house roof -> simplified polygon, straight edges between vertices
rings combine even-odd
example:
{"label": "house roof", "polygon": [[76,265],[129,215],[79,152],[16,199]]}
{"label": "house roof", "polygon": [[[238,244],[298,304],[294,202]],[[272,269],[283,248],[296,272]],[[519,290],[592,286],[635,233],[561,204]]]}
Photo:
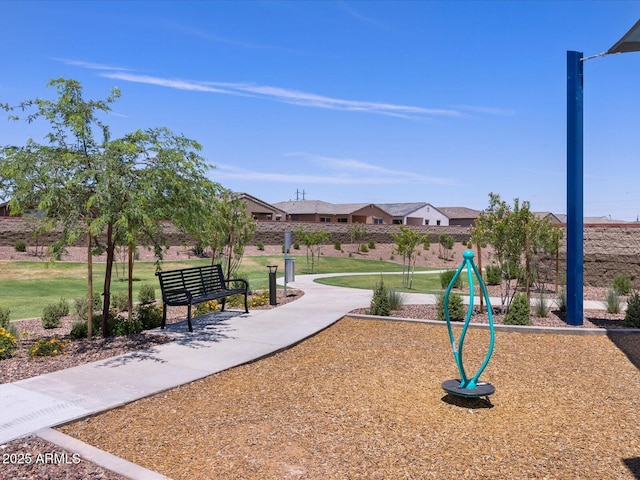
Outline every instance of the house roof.
{"label": "house roof", "polygon": [[304,200],[300,201],[287,201],[274,203],[274,206],[290,214],[314,214],[318,213],[325,214],[333,214],[334,208],[333,204],[317,200]]}
{"label": "house roof", "polygon": [[369,206],[373,204],[365,203],[354,203],[350,204],[334,204],[334,209],[335,207],[334,213],[337,214],[344,214],[342,215],[350,214]]}
{"label": "house roof", "polygon": [[474,219],[478,217],[480,212],[476,210],[465,207],[437,207],[438,210],[450,219]]}
{"label": "house roof", "polygon": [[302,201],[295,201],[279,202],[274,204],[277,208],[281,209],[289,214],[314,214],[337,215],[347,215],[352,214],[364,208],[371,206],[381,209],[377,205],[366,203],[334,204],[317,200],[304,200]]}
{"label": "house roof", "polygon": [[390,215],[394,217],[405,217],[414,212],[428,205],[426,202],[417,202],[415,203],[398,203],[376,204],[375,205],[385,211]]}
{"label": "house roof", "polygon": [[[622,220],[611,219],[606,216],[601,216],[599,217],[583,217],[583,224],[599,224],[616,223],[614,224],[621,223],[629,223]],[[567,214],[555,214],[556,218],[562,223],[567,223]]]}
{"label": "house roof", "polygon": [[533,213],[537,218],[544,219],[548,219],[550,222],[555,223],[563,223],[567,220],[565,215],[565,220],[561,220],[559,215],[557,215],[551,212],[533,212]]}
{"label": "house roof", "polygon": [[244,192],[238,193],[240,199],[245,199],[253,202],[263,207],[268,210],[272,210],[282,212],[280,213],[286,214],[286,212],[280,208],[279,208],[272,204],[270,204],[259,199],[258,198]]}

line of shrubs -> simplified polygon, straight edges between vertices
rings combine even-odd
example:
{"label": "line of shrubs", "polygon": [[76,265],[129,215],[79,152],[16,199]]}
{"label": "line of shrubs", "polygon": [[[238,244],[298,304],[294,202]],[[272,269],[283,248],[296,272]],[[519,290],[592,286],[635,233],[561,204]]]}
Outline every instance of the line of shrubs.
{"label": "line of shrubs", "polygon": [[[604,303],[609,313],[619,313],[622,309],[620,296],[627,296],[626,303],[625,324],[631,327],[640,328],[640,292],[633,290],[631,279],[625,274],[616,274],[613,280],[613,285],[606,296]],[[369,314],[380,316],[389,316],[392,310],[400,309],[404,303],[404,297],[398,292],[386,288],[382,278],[374,290],[370,306]],[[526,293],[516,293],[513,298],[503,322],[507,325],[531,325],[532,308]],[[449,296],[449,317],[451,321],[463,321],[466,313],[462,297],[459,293],[452,292]],[[550,305],[541,293],[533,302],[533,314],[540,318],[548,316]],[[490,285],[500,284],[500,272],[499,267],[493,265],[484,270],[483,279]],[[444,295],[440,293],[437,297],[436,306],[436,319],[446,321],[444,309]],[[564,314],[567,309],[566,290],[563,286],[558,295],[556,301],[559,311]],[[442,288],[446,289],[455,275],[455,270],[447,270],[440,273],[440,283]],[[460,275],[453,286],[458,289],[463,287]]]}

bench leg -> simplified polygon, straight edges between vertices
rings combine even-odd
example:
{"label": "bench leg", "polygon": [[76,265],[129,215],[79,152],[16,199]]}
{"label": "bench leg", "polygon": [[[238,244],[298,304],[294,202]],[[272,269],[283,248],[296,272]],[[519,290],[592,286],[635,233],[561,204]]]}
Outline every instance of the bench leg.
{"label": "bench leg", "polygon": [[189,332],[193,332],[193,329],[191,319],[191,312],[192,306],[190,303],[188,306],[188,318],[187,316],[188,326]]}
{"label": "bench leg", "polygon": [[162,320],[161,329],[165,329],[167,312],[167,305],[165,304],[163,304],[163,316]]}
{"label": "bench leg", "polygon": [[245,309],[245,313],[249,313],[248,306],[247,293],[246,291],[244,295],[245,297],[244,301]]}
{"label": "bench leg", "polygon": [[225,311],[226,299],[226,297],[223,297],[221,300],[221,312],[224,311]]}

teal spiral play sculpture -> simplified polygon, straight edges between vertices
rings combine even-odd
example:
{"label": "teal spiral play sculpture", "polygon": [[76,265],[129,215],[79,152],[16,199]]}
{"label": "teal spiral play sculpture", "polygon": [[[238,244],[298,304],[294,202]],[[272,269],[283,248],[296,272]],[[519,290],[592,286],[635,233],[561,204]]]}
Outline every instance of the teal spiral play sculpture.
{"label": "teal spiral play sculpture", "polygon": [[[446,392],[454,395],[472,398],[481,397],[487,397],[496,391],[494,386],[488,383],[479,381],[480,376],[488,364],[493,351],[495,335],[492,313],[489,296],[484,283],[473,261],[474,253],[470,250],[466,250],[463,254],[463,261],[452,278],[445,292],[444,299],[444,311],[451,343],[460,378],[443,382],[442,387]],[[466,374],[463,362],[463,349],[466,333],[472,316],[474,303],[474,275],[478,282],[485,300],[488,314],[490,337],[487,353],[483,362],[476,373],[470,377]],[[469,304],[466,316],[458,342],[456,344],[449,313],[449,297],[452,289],[461,273],[466,268],[469,286]]]}

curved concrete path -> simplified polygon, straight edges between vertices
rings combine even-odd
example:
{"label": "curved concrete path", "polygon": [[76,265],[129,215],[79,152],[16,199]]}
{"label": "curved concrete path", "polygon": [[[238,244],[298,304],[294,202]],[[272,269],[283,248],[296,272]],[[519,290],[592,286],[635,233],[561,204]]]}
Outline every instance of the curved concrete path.
{"label": "curved concrete path", "polygon": [[289,283],[288,287],[304,290],[306,294],[296,301],[270,310],[254,310],[249,313],[230,311],[193,318],[194,332],[189,334],[185,321],[170,325],[164,330],[157,329],[153,332],[175,337],[171,343],[7,384],[0,384],[0,445],[20,437],[34,434],[74,453],[79,453],[83,460],[92,462],[129,478],[149,480],[166,478],[159,474],[112,455],[52,429],[51,427],[125,404],[266,356],[297,343],[334,323],[351,310],[370,305],[371,291],[326,286],[314,283],[312,277],[299,276],[299,282]]}
{"label": "curved concrete path", "polygon": [[[36,434],[60,446],[81,454],[85,459],[132,478],[164,478],[159,475],[101,451],[51,429],[51,427],[119,406],[257,359],[288,347],[312,335],[334,323],[351,310],[370,306],[371,290],[326,286],[313,281],[318,278],[332,275],[301,275],[287,287],[305,291],[304,297],[275,309],[252,311],[248,314],[234,311],[205,315],[194,319],[194,333],[187,332],[186,321],[167,326],[167,330],[156,332],[175,337],[173,342],[143,350],[7,384],[0,384],[0,444],[31,434]],[[435,296],[424,294],[406,294],[406,303],[435,303]]]}

